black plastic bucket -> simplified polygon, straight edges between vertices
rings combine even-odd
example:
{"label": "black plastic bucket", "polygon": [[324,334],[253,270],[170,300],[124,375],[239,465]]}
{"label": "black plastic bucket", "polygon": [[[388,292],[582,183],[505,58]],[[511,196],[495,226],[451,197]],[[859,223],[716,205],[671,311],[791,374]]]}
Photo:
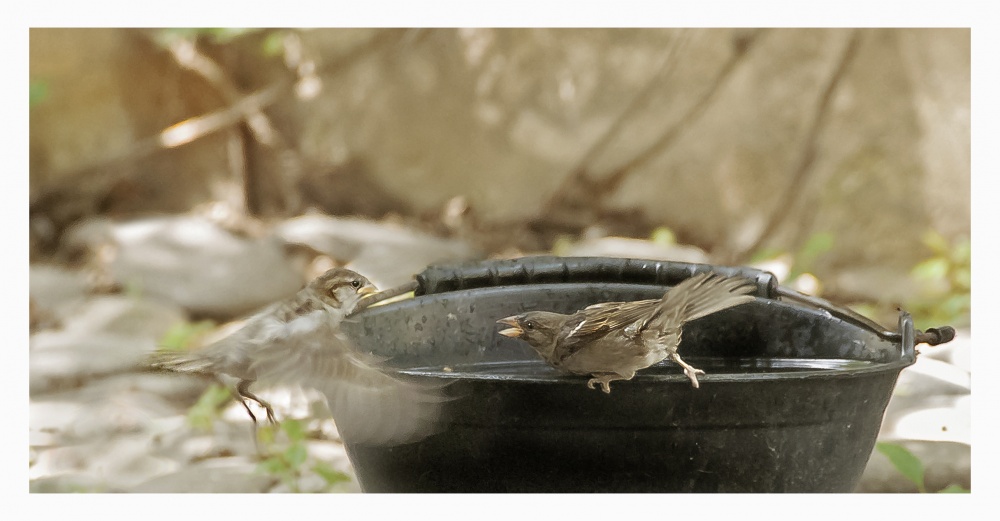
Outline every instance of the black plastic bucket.
{"label": "black plastic bucket", "polygon": [[[782,300],[774,275],[753,269],[626,259],[540,257],[429,268],[417,278],[416,297],[362,310],[344,326],[362,350],[389,357],[391,365],[419,380],[450,382],[436,433],[404,446],[365,446],[343,439],[362,488],[367,492],[848,492],[854,490],[873,449],[887,403],[900,371],[915,361],[913,324],[906,313],[901,316],[898,333],[882,332],[842,314]],[[544,364],[529,345],[497,334],[496,319],[534,309],[571,312],[597,302],[658,298],[669,287],[701,270],[745,276],[758,282],[757,300],[692,322],[685,327],[680,353],[687,362],[706,371],[695,390],[678,366],[665,362],[639,372],[633,380],[614,382],[610,395],[585,387],[586,377],[562,374]]]}

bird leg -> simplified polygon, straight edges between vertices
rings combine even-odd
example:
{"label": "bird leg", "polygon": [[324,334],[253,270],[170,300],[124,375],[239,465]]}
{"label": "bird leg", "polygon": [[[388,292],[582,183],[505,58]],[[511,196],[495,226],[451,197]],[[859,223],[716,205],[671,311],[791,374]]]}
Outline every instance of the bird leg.
{"label": "bird leg", "polygon": [[669,356],[671,360],[672,360],[683,368],[685,374],[690,380],[694,388],[699,388],[699,384],[696,374],[706,374],[703,370],[695,368],[682,360],[676,352],[672,352]]}
{"label": "bird leg", "polygon": [[240,395],[242,403],[256,426],[257,421],[255,416],[251,411],[245,400],[242,399],[245,398],[253,400],[266,410],[267,421],[273,425],[277,425],[272,406],[267,402],[250,392],[248,388],[252,381],[248,380],[241,380],[237,387],[237,391]]}
{"label": "bird leg", "polygon": [[610,382],[618,380],[630,380],[634,375],[634,371],[631,375],[625,376],[615,373],[606,373],[599,376],[596,375],[592,378],[588,380],[587,385],[588,389],[595,389],[594,384],[599,383],[603,392],[609,395],[610,391]]}

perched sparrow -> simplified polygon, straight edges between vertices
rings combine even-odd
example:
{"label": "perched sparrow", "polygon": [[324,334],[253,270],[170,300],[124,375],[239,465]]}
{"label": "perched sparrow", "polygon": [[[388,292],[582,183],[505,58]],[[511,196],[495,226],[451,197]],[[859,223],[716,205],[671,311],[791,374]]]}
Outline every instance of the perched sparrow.
{"label": "perched sparrow", "polygon": [[293,385],[313,388],[322,392],[342,435],[349,435],[360,443],[397,443],[426,430],[440,401],[435,389],[417,385],[389,375],[379,367],[381,360],[356,350],[339,329],[344,317],[354,311],[362,297],[377,290],[365,277],[347,269],[335,268],[318,277],[288,300],[277,303],[249,318],[243,327],[231,335],[207,347],[189,352],[167,352],[154,354],[153,366],[176,371],[230,376],[238,380],[236,390],[255,425],[257,420],[244,399],[254,400],[266,410],[268,421],[275,422],[272,406],[249,391],[249,386],[257,381],[264,385]]}
{"label": "perched sparrow", "polygon": [[610,393],[610,381],[631,379],[637,370],[643,369],[667,358],[681,366],[695,388],[700,387],[696,375],[705,373],[685,363],[677,353],[683,326],[686,322],[754,300],[754,283],[742,278],[729,278],[701,272],[685,280],[666,292],[663,298],[630,302],[610,302],[595,304],[569,315],[540,311],[534,311],[502,319],[497,322],[511,327],[498,332],[504,336],[524,339],[552,366],[575,374],[592,375],[586,386],[592,389],[599,383],[604,393]]}

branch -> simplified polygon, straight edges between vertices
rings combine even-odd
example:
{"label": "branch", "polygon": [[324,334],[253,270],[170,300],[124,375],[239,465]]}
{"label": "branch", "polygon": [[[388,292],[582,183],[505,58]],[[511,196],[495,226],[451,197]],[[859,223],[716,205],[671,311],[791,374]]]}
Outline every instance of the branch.
{"label": "branch", "polygon": [[773,199],[775,203],[771,214],[762,230],[751,244],[735,253],[734,260],[743,263],[750,253],[758,250],[765,240],[773,234],[780,223],[786,219],[794,205],[793,202],[807,181],[815,160],[818,138],[828,118],[833,97],[857,51],[861,37],[861,30],[853,29],[841,53],[839,61],[830,73],[813,113],[813,117],[798,155],[790,173],[791,179],[780,196]]}

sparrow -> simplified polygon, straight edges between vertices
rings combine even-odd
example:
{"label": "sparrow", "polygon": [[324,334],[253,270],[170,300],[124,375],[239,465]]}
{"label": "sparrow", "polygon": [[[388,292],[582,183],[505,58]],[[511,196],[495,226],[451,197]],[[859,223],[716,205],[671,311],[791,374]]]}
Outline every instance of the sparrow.
{"label": "sparrow", "polygon": [[591,390],[599,383],[604,393],[610,393],[610,381],[633,379],[636,372],[668,358],[683,368],[694,389],[699,387],[697,375],[705,372],[684,362],[677,352],[684,323],[754,300],[755,283],[743,278],[721,276],[709,273],[699,273],[681,282],[667,291],[662,298],[627,302],[609,302],[594,304],[569,315],[543,311],[533,311],[501,319],[497,322],[509,327],[500,331],[501,335],[524,340],[551,366],[575,374],[592,376],[586,384]]}
{"label": "sparrow", "polygon": [[290,385],[316,389],[324,395],[342,437],[348,436],[360,443],[385,444],[400,443],[428,431],[435,417],[437,405],[443,401],[437,387],[417,384],[392,375],[383,364],[384,360],[358,350],[339,328],[346,317],[357,309],[362,298],[378,291],[366,277],[348,269],[334,268],[313,280],[291,298],[277,303],[250,317],[242,328],[230,335],[204,348],[186,352],[161,352],[154,355],[152,366],[179,372],[223,375],[237,380],[235,390],[255,426],[257,421],[246,400],[252,400],[265,409],[269,423],[276,423],[272,406],[249,390],[251,385]]}

